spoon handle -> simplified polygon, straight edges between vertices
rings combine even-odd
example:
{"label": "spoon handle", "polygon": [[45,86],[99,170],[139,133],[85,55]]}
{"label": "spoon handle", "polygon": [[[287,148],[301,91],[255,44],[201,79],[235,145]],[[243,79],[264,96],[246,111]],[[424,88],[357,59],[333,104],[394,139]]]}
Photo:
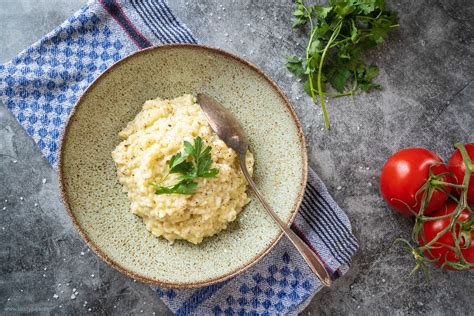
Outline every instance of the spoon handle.
{"label": "spoon handle", "polygon": [[331,285],[332,281],[328,273],[320,259],[316,255],[312,249],[282,221],[266,201],[256,186],[248,171],[245,160],[245,155],[240,154],[240,164],[243,174],[260,202],[268,213],[297,249],[312,270],[324,285],[328,287]]}

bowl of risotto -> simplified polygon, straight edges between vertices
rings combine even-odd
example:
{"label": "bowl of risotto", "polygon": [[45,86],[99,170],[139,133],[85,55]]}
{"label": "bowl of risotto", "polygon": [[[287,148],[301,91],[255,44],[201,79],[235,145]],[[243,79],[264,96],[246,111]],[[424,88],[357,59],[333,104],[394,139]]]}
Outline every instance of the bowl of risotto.
{"label": "bowl of risotto", "polygon": [[295,216],[303,196],[307,172],[307,157],[302,129],[291,105],[279,88],[259,69],[236,56],[221,50],[204,46],[180,44],[149,48],[128,56],[112,66],[91,84],[77,103],[63,135],[58,166],[62,198],[73,223],[90,248],[111,266],[133,278],[165,287],[184,288],[204,286],[227,279],[247,269],[268,253],[280,240],[282,233],[268,216],[250,191],[240,169],[236,154],[212,130],[196,100],[197,93],[206,93],[219,101],[232,112],[244,128],[250,143],[246,159],[255,182],[282,220],[290,224]]}

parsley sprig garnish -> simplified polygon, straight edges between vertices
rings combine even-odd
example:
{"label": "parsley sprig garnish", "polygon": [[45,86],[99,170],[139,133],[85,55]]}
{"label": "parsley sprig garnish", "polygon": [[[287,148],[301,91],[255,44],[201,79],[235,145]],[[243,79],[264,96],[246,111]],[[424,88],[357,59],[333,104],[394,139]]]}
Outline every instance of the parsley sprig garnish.
{"label": "parsley sprig garnish", "polygon": [[[194,138],[194,145],[187,141],[184,141],[184,152],[180,152],[173,156],[171,158],[168,163],[169,167],[169,174],[159,183],[153,182],[149,183],[156,188],[155,194],[179,194],[190,195],[194,194],[197,187],[197,183],[195,180],[198,178],[211,178],[216,177],[219,172],[218,168],[211,168],[212,163],[211,154],[211,147],[203,145],[203,140],[199,137]],[[170,174],[181,174],[175,179],[178,181],[176,184],[169,186],[162,185],[163,183]]]}
{"label": "parsley sprig garnish", "polygon": [[[380,85],[373,82],[379,71],[377,65],[366,65],[362,58],[362,53],[368,49],[383,43],[391,29],[398,26],[395,12],[385,10],[384,0],[329,0],[326,5],[306,5],[304,0],[296,0],[294,13],[295,19],[293,27],[297,28],[310,23],[310,34],[304,57],[288,57],[287,67],[292,73],[299,77],[305,76],[305,90],[311,97],[314,103],[317,103],[316,95],[318,95],[323,111],[326,128],[330,128],[324,100],[325,96],[337,97],[351,95],[358,90],[367,92],[372,89],[379,89]],[[328,82],[338,93],[327,93],[325,89]]]}

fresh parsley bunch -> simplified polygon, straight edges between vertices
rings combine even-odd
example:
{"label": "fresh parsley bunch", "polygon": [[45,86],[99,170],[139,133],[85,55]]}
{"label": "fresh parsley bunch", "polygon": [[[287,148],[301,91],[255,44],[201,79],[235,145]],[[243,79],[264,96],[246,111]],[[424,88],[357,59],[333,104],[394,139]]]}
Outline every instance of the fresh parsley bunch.
{"label": "fresh parsley bunch", "polygon": [[[311,97],[314,103],[318,103],[316,96],[318,93],[324,116],[326,128],[331,128],[325,106],[324,97],[329,96],[337,97],[351,95],[358,90],[367,92],[372,89],[379,89],[380,85],[373,82],[379,71],[377,65],[366,65],[362,58],[362,53],[379,44],[383,43],[391,29],[398,26],[395,12],[385,10],[384,0],[329,0],[326,5],[307,5],[304,0],[296,0],[294,13],[295,19],[292,27],[297,28],[309,24],[310,28],[310,34],[304,57],[289,57],[287,64],[287,68],[298,77],[305,77],[305,90]],[[339,93],[328,93],[326,90],[328,82]]]}
{"label": "fresh parsley bunch", "polygon": [[[169,174],[159,183],[153,182],[149,184],[157,188],[156,189],[155,194],[179,194],[190,195],[194,194],[197,187],[197,183],[195,180],[198,178],[211,178],[216,177],[219,171],[217,168],[211,168],[212,163],[211,154],[211,147],[203,145],[202,139],[199,137],[194,138],[194,145],[187,141],[184,141],[184,152],[180,152],[172,157],[168,162],[169,168]],[[176,178],[177,183],[171,186],[163,186],[162,184],[170,174],[182,174]]]}

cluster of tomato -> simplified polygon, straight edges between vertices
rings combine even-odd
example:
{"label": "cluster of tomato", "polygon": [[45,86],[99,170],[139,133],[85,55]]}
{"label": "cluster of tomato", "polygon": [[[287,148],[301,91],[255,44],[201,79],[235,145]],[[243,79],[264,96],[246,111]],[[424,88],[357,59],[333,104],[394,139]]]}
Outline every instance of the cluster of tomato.
{"label": "cluster of tomato", "polygon": [[410,148],[399,151],[388,159],[382,170],[380,180],[380,189],[383,197],[389,205],[402,214],[416,217],[413,238],[420,246],[412,248],[414,256],[421,260],[432,262],[443,269],[458,270],[474,269],[474,214],[471,208],[474,204],[474,143],[464,145],[456,144],[456,149],[446,165],[439,156],[429,150],[421,148]]}

